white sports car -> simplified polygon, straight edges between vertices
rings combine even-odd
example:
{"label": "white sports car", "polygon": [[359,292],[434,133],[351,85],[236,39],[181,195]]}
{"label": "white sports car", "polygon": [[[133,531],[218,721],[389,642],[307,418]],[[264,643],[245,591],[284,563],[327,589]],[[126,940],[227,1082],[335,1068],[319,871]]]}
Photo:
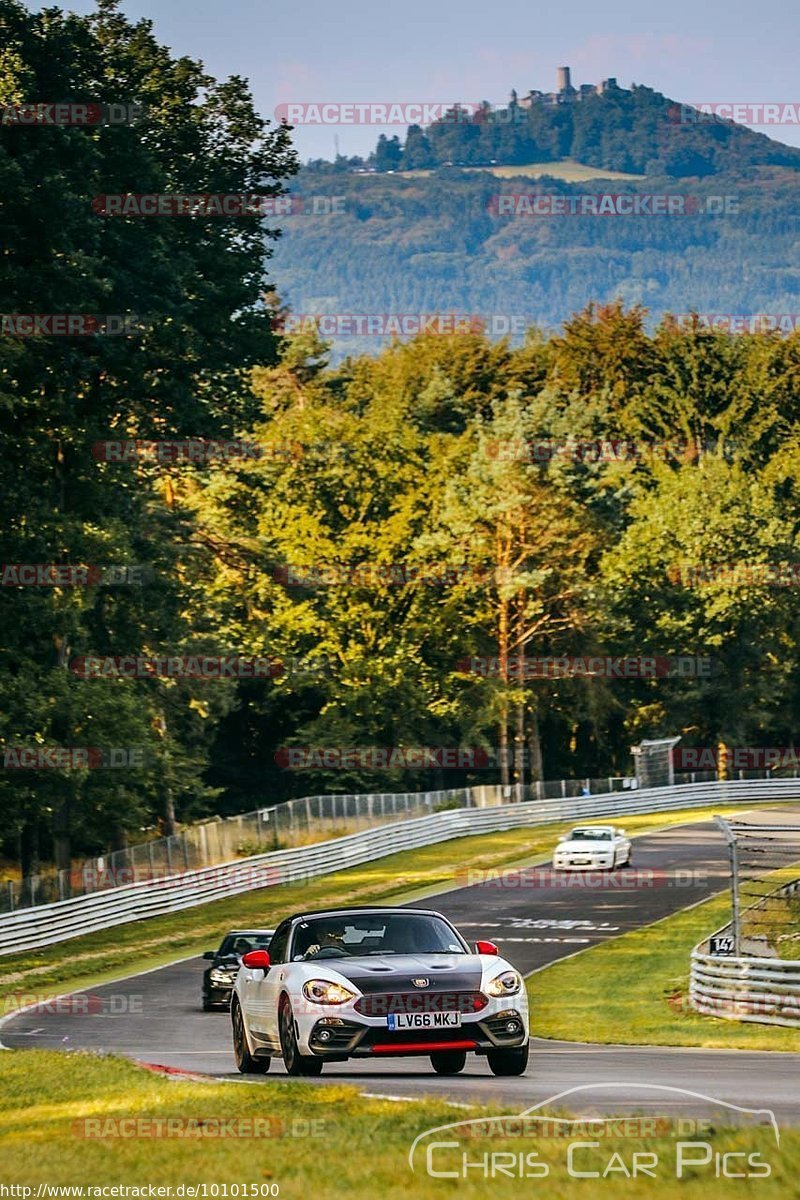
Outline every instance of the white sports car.
{"label": "white sports car", "polygon": [[631,864],[631,844],[623,829],[609,825],[583,825],[575,828],[568,834],[560,837],[553,856],[553,867],[560,870],[576,868],[613,869]]}
{"label": "white sports car", "polygon": [[477,941],[474,954],[457,930],[439,913],[424,910],[386,907],[342,909],[294,915],[280,923],[267,950],[256,950],[243,957],[231,1003],[234,1052],[241,1073],[264,1073],[273,1057],[281,1055],[289,1075],[319,1075],[324,1062],[342,1062],[351,1057],[390,1059],[400,1056],[428,1056],[437,1074],[453,1074],[463,1069],[468,1051],[485,1056],[494,1075],[521,1075],[528,1063],[528,1008],[524,980],[490,942]]}

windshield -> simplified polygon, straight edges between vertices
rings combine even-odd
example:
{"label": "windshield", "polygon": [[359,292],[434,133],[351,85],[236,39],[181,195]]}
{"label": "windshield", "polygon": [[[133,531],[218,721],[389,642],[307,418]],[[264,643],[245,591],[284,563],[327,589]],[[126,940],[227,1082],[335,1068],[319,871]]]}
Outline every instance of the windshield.
{"label": "windshield", "polygon": [[255,949],[267,949],[271,940],[271,933],[253,933],[249,934],[232,934],[225,937],[218,952],[219,957],[241,956]]}
{"label": "windshield", "polygon": [[579,828],[573,830],[569,836],[569,841],[593,841],[612,840],[612,833],[608,830]]}
{"label": "windshield", "polygon": [[426,915],[408,914],[368,914],[330,918],[321,917],[302,922],[296,927],[292,960],[382,955],[429,954],[466,954],[468,950],[460,938],[442,918]]}

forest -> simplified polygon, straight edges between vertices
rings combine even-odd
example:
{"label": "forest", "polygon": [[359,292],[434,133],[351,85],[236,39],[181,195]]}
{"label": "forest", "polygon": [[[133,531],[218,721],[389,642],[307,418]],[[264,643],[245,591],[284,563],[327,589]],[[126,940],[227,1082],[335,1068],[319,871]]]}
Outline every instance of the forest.
{"label": "forest", "polygon": [[[685,745],[792,745],[799,715],[797,579],[800,466],[800,335],[710,328],[698,317],[657,317],[627,295],[608,300],[617,250],[592,246],[608,282],[555,331],[532,319],[514,344],[476,327],[373,346],[370,354],[341,355],[311,326],[287,333],[284,287],[270,255],[281,228],[295,218],[102,215],[95,197],[142,192],[282,195],[299,167],[286,128],[266,125],[240,79],[219,82],[157,43],[147,22],[130,23],[109,0],[92,17],[29,12],[13,0],[0,0],[6,40],[0,71],[10,104],[36,93],[137,105],[141,117],[118,127],[0,128],[5,323],[0,344],[2,563],[0,658],[0,844],[25,874],[198,818],[319,792],[390,791],[542,777],[630,774],[630,747],[644,737],[681,734]],[[644,272],[655,271],[665,246],[687,235],[648,222]],[[791,218],[776,211],[773,276],[797,287],[780,247]],[[458,225],[459,190],[441,180],[436,197]],[[369,278],[367,244],[340,245]],[[67,337],[50,317],[93,315]],[[336,213],[306,227],[323,245]],[[405,236],[410,246],[420,230],[409,195]],[[48,316],[34,336],[18,315]],[[360,753],[371,748],[425,751],[416,755]],[[475,228],[462,221],[461,248],[469,249]],[[367,286],[358,311],[376,311]],[[517,261],[524,272],[537,262],[528,250]]]}

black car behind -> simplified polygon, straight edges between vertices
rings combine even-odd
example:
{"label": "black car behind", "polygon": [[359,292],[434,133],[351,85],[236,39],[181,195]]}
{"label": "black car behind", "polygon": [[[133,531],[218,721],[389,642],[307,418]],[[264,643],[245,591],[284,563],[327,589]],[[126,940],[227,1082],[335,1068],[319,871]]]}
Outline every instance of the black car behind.
{"label": "black car behind", "polygon": [[217,950],[207,951],[203,957],[207,960],[211,960],[211,964],[204,972],[202,990],[202,1005],[204,1012],[220,1008],[229,1009],[233,986],[238,972],[242,956],[252,950],[267,948],[275,930],[233,930],[226,934]]}

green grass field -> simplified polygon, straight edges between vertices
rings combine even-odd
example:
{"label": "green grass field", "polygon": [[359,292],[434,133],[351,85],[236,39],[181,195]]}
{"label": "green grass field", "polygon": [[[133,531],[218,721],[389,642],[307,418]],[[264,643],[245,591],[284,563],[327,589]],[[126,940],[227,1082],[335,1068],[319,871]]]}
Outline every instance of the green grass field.
{"label": "green grass field", "polygon": [[[596,168],[572,159],[564,159],[557,161],[535,163],[513,166],[466,167],[465,170],[478,171],[506,179],[515,178],[525,178],[534,179],[546,176],[570,182],[590,181],[599,179],[637,181],[645,179],[645,175],[620,172]],[[421,169],[395,173],[404,178],[427,177],[433,174],[433,170]],[[362,178],[374,178],[374,176],[365,176]]]}
{"label": "green grass field", "polygon": [[[436,1100],[403,1103],[364,1097],[351,1087],[268,1079],[258,1083],[165,1078],[118,1059],[76,1053],[68,1058],[50,1051],[11,1051],[0,1054],[0,1185],[29,1187],[35,1199],[39,1184],[70,1187],[207,1187],[206,1197],[279,1195],[284,1200],[333,1200],[344,1195],[354,1200],[425,1200],[429,1198],[537,1195],[553,1200],[580,1200],[621,1194],[634,1200],[664,1200],[677,1194],[690,1200],[743,1195],[746,1180],[717,1178],[725,1151],[758,1155],[753,1164],[770,1175],[752,1180],[763,1200],[787,1200],[795,1191],[800,1162],[800,1130],[782,1130],[779,1148],[770,1126],[680,1134],[671,1118],[660,1118],[657,1136],[602,1136],[596,1150],[577,1150],[574,1169],[601,1173],[611,1166],[606,1178],[575,1179],[567,1173],[569,1139],[537,1136],[527,1127],[521,1136],[461,1136],[449,1130],[425,1140],[415,1154],[413,1174],[407,1158],[415,1137],[441,1125],[500,1114],[501,1108],[451,1106]],[[706,1142],[681,1153],[710,1160],[675,1177],[680,1140]],[[434,1178],[427,1173],[425,1148],[432,1141],[457,1142],[455,1148],[433,1150],[430,1163],[435,1171],[455,1171],[457,1178]],[[653,1176],[626,1177],[636,1152],[658,1156],[649,1160]],[[537,1155],[521,1168],[533,1177],[519,1179],[519,1155]],[[741,1171],[745,1159],[728,1160],[732,1170]]]}
{"label": "green grass field", "polygon": [[699,1015],[688,1007],[689,955],[693,946],[724,923],[731,910],[727,893],[643,929],[622,935],[528,977],[528,990],[532,1005],[532,1025],[536,1033],[547,1038],[614,1044],[651,1044],[800,1052],[800,1030],[732,1021]]}
{"label": "green grass field", "polygon": [[[34,995],[41,1000],[68,988],[78,990],[122,978],[215,947],[225,930],[239,926],[271,927],[290,912],[339,904],[392,903],[423,896],[456,884],[459,873],[472,869],[528,864],[548,858],[558,834],[570,828],[574,822],[558,823],[458,839],[380,859],[375,862],[299,884],[260,889],[165,916],[134,922],[59,943],[48,948],[0,958],[0,1018],[18,1006],[19,998]],[[624,816],[625,828],[632,834],[693,820],[707,819],[714,813],[739,809],[711,809]]]}

